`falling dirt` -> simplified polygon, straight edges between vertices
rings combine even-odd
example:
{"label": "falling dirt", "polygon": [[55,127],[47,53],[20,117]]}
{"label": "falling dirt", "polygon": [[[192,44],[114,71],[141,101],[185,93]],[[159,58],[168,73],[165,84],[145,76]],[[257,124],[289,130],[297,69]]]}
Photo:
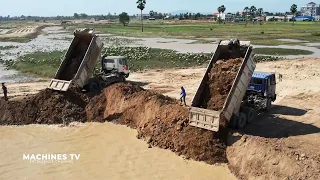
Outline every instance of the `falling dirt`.
{"label": "falling dirt", "polygon": [[89,121],[96,121],[98,116],[98,121],[111,121],[115,123],[127,125],[138,130],[138,138],[141,138],[145,140],[151,145],[170,150],[189,159],[189,158],[200,161],[204,161],[210,164],[226,162],[226,156],[225,151],[226,147],[224,143],[221,139],[223,138],[222,133],[216,133],[189,126],[188,125],[188,111],[186,108],[179,106],[176,100],[150,91],[147,91],[137,86],[129,84],[116,84],[105,89],[104,93],[94,98],[88,105],[86,109],[87,119]]}
{"label": "falling dirt", "polygon": [[238,58],[234,59],[230,59],[226,61],[220,60],[218,60],[208,75],[210,80],[206,83],[204,91],[202,106],[204,108],[213,110],[218,111],[222,109],[225,101],[231,88],[238,71],[240,67],[242,62],[242,58]]}

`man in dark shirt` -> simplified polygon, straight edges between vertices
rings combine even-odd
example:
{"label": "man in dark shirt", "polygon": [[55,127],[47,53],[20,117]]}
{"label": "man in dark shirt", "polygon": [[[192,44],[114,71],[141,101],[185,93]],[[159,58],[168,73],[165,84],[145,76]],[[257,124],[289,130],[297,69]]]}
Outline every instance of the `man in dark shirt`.
{"label": "man in dark shirt", "polygon": [[6,101],[8,101],[7,92],[7,88],[3,82],[2,84],[2,88],[5,100]]}
{"label": "man in dark shirt", "polygon": [[180,99],[181,103],[184,102],[185,107],[186,105],[186,100],[185,102],[186,93],[184,87],[181,87],[181,91],[180,95],[181,95]]}

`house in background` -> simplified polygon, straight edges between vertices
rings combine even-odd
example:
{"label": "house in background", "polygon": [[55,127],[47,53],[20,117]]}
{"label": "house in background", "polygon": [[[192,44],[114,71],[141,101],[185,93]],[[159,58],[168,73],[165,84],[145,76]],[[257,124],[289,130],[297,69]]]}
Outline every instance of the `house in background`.
{"label": "house in background", "polygon": [[311,17],[319,16],[320,14],[320,5],[313,2],[312,2],[308,3],[308,4],[301,7],[301,15],[304,16],[313,16]]}

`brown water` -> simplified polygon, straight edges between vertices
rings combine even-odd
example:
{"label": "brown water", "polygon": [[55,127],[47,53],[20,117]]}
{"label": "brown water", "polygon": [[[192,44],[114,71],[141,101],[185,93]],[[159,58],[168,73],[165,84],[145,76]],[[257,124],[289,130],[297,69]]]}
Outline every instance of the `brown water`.
{"label": "brown water", "polygon": [[[74,127],[43,126],[37,125],[0,127],[0,179],[102,179],[137,179],[141,180],[158,179],[195,179],[199,180],[204,179],[226,179],[230,180],[235,179],[226,166],[211,166],[204,163],[186,160],[167,150],[156,148],[148,148],[144,141],[136,139],[136,131],[123,126],[119,126],[108,123],[103,124],[93,123],[91,124],[81,124]],[[27,160],[23,160],[23,154],[58,154],[56,153],[69,154],[80,154],[79,160],[74,160],[73,163],[31,163]]]}

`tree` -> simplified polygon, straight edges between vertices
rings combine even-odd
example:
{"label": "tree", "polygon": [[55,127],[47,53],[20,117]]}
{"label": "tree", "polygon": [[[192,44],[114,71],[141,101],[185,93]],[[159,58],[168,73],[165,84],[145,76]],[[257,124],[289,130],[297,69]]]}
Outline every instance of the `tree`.
{"label": "tree", "polygon": [[146,0],[137,0],[136,5],[137,3],[137,8],[141,10],[141,21],[142,33],[143,31],[143,19],[142,12],[145,8],[146,2]]}
{"label": "tree", "polygon": [[128,25],[130,21],[130,17],[129,16],[126,12],[122,12],[119,16],[119,22],[121,23],[125,26],[127,26]]}
{"label": "tree", "polygon": [[75,13],[74,14],[74,19],[79,19],[79,14]]}
{"label": "tree", "polygon": [[81,13],[80,16],[84,19],[85,19],[89,16],[87,14],[83,13]]}
{"label": "tree", "polygon": [[261,19],[263,12],[263,8],[259,8],[257,12],[258,12],[258,14],[260,17],[260,25],[262,25],[262,20]]}
{"label": "tree", "polygon": [[257,10],[255,6],[251,6],[250,9],[251,19],[253,22],[254,25],[253,17],[254,18]]}
{"label": "tree", "polygon": [[293,17],[292,16],[293,26],[294,24],[294,23],[296,15],[297,9],[297,5],[295,4],[293,4],[290,9],[291,13],[292,11]]}
{"label": "tree", "polygon": [[153,17],[155,13],[154,12],[152,9],[149,13],[150,16]]}
{"label": "tree", "polygon": [[219,11],[219,15],[218,20],[217,18],[219,25],[221,22],[221,17],[222,7],[220,5],[217,9],[218,13]]}
{"label": "tree", "polygon": [[244,17],[245,15],[245,20],[246,22],[245,27],[247,27],[248,20],[247,22],[247,20],[249,9],[248,7],[245,7],[243,13]]}

